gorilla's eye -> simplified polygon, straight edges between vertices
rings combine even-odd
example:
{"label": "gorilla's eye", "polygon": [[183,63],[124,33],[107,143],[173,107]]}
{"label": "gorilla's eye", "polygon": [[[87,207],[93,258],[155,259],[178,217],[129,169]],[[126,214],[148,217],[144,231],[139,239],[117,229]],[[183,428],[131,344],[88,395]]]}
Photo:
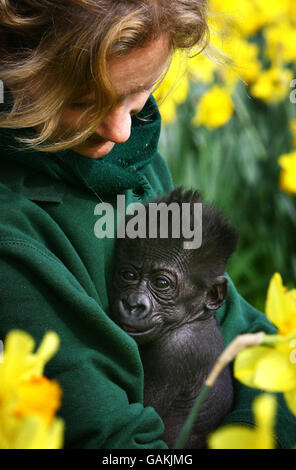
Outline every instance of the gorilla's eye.
{"label": "gorilla's eye", "polygon": [[157,289],[166,289],[170,286],[170,282],[166,278],[162,277],[157,277],[159,278],[154,279],[153,284]]}
{"label": "gorilla's eye", "polygon": [[127,281],[132,281],[136,279],[137,278],[136,273],[130,270],[123,270],[121,273],[122,280],[123,279]]}

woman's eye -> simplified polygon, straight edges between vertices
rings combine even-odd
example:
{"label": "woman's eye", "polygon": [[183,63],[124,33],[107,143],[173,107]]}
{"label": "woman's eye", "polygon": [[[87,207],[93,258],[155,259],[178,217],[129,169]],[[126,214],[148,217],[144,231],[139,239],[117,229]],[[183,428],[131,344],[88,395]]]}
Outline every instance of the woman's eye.
{"label": "woman's eye", "polygon": [[159,289],[165,289],[169,287],[170,285],[169,281],[167,279],[158,277],[160,278],[156,278],[153,282],[154,286]]}

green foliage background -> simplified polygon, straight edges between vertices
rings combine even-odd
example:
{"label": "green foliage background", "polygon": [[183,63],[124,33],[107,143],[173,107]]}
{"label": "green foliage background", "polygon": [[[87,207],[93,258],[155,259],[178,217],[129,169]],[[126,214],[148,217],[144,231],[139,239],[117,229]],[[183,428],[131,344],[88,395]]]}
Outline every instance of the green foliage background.
{"label": "green foliage background", "polygon": [[277,162],[279,155],[290,151],[292,147],[288,121],[296,115],[296,106],[287,100],[275,105],[267,105],[249,96],[247,88],[242,83],[237,86],[233,97],[235,108],[234,116],[225,126],[212,131],[202,127],[194,128],[191,123],[198,100],[205,90],[205,85],[192,83],[186,102],[179,106],[177,122],[163,127],[159,146],[161,153],[166,157],[174,179],[175,184],[200,189],[206,202],[212,202],[229,216],[239,231],[240,237],[238,247],[228,265],[228,271],[235,283],[239,292],[256,308],[263,310],[269,281],[273,273],[277,271],[282,275],[284,284],[291,288],[296,283],[296,198],[281,191],[278,185],[280,169]]}

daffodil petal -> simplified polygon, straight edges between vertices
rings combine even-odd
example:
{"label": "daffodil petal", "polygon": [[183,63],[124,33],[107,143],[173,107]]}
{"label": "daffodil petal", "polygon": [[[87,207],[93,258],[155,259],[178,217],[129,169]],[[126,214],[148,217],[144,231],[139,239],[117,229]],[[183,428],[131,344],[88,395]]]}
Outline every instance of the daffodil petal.
{"label": "daffodil petal", "polygon": [[243,383],[248,386],[256,388],[257,384],[255,382],[255,372],[258,362],[263,358],[269,353],[270,349],[262,346],[258,346],[256,347],[248,348],[244,350],[238,354],[235,360],[234,367],[234,376]]}
{"label": "daffodil petal", "polygon": [[36,354],[45,363],[49,361],[56,352],[58,349],[60,341],[58,335],[54,332],[51,331],[46,333],[41,344],[36,352]]}
{"label": "daffodil petal", "polygon": [[273,392],[282,392],[289,391],[294,388],[296,388],[296,365],[291,363],[288,352],[281,353],[276,350],[270,350],[265,356],[261,358],[256,367],[254,373],[254,387]]}
{"label": "daffodil petal", "polygon": [[30,366],[28,359],[30,357],[35,345],[33,338],[25,332],[18,330],[12,330],[6,336],[4,348],[4,362],[0,366],[0,378],[3,385],[3,389],[13,388],[27,373]]}
{"label": "daffodil petal", "polygon": [[288,392],[285,392],[284,396],[288,407],[295,416],[296,414],[296,388]]}
{"label": "daffodil petal", "polygon": [[277,405],[275,396],[268,394],[260,394],[254,401],[253,406],[253,410],[256,422],[257,427],[270,433],[272,432],[274,426],[274,422]]}
{"label": "daffodil petal", "polygon": [[64,435],[64,427],[65,429],[64,421],[60,418],[56,418],[52,424],[52,425],[48,430],[47,434],[47,438],[43,448],[50,449],[59,449],[63,447]]}
{"label": "daffodil petal", "polygon": [[294,289],[289,292],[283,284],[282,279],[279,273],[275,273],[270,282],[267,294],[266,307],[266,313],[270,321],[279,329],[279,333],[285,335],[296,329],[296,290]]}
{"label": "daffodil petal", "polygon": [[53,332],[49,332],[45,334],[45,335],[39,347],[36,352],[32,358],[32,362],[30,374],[32,376],[38,376],[42,375],[45,365],[52,357],[56,352],[59,346],[59,338],[57,334]]}
{"label": "daffodil petal", "polygon": [[14,441],[13,446],[14,449],[37,449],[34,445],[35,436],[40,432],[41,422],[38,418],[34,417],[29,417],[22,422],[17,435]]}
{"label": "daffodil petal", "polygon": [[211,434],[208,439],[208,447],[212,449],[254,449],[256,445],[254,430],[241,425],[228,425],[224,427]]}
{"label": "daffodil petal", "polygon": [[30,417],[21,422],[18,432],[13,444],[10,448],[19,449],[60,449],[63,445],[64,421],[60,418],[56,418],[50,427],[45,426],[43,422],[36,417]]}
{"label": "daffodil petal", "polygon": [[252,406],[256,428],[249,428],[245,425],[227,425],[224,427],[217,430],[208,437],[208,444],[210,449],[273,449],[275,446],[275,441],[273,433],[274,424],[277,404],[275,397],[267,394],[262,394],[255,399]]}
{"label": "daffodil petal", "polygon": [[279,273],[275,273],[271,279],[270,282],[267,293],[267,297],[265,310],[268,317],[271,322],[278,328],[281,322],[281,319],[284,312],[283,299],[283,294],[287,289],[283,286],[282,279]]}
{"label": "daffodil petal", "polygon": [[35,343],[32,337],[28,334],[22,331],[18,330],[11,330],[7,335],[5,342],[5,363],[9,362],[16,359],[16,357],[22,357],[32,352],[34,348]]}

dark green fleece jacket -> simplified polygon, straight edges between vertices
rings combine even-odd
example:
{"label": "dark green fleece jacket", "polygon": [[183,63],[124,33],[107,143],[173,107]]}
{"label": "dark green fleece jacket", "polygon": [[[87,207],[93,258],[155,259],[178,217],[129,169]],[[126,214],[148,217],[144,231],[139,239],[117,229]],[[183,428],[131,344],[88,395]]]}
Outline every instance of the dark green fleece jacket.
{"label": "dark green fleece jacket", "polygon": [[[143,408],[143,371],[136,343],[108,317],[108,293],[110,286],[114,240],[109,238],[97,239],[93,228],[98,218],[95,214],[95,207],[101,200],[116,205],[116,194],[126,194],[127,203],[150,199],[171,190],[173,186],[166,164],[156,150],[160,129],[160,116],[152,97],[138,116],[133,118],[131,138],[124,144],[116,145],[111,153],[99,160],[90,160],[71,151],[48,153],[24,150],[22,145],[15,140],[15,136],[28,135],[31,131],[0,130],[0,337],[2,341],[10,329],[19,328],[31,334],[38,344],[47,330],[54,330],[60,337],[61,343],[59,351],[46,367],[45,376],[58,380],[63,390],[62,406],[59,414],[64,418],[66,426],[65,447],[73,448],[136,449],[158,449],[167,447],[159,438],[163,429],[162,421],[152,407]],[[241,298],[230,280],[230,292],[227,302],[217,313],[226,344],[239,333],[260,331],[275,332],[264,315],[254,309]],[[257,392],[235,382],[235,407],[225,421],[252,423],[251,403]],[[296,441],[296,423],[281,400],[277,423],[277,436],[280,447],[291,447]]]}

